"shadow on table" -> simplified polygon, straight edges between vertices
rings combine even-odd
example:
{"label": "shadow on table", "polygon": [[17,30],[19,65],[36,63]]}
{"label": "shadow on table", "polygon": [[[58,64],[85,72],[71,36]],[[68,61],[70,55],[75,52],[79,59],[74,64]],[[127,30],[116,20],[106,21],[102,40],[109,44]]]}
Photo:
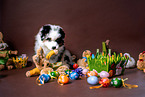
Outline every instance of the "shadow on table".
{"label": "shadow on table", "polygon": [[7,77],[7,75],[2,75],[4,74],[0,75],[0,79],[3,78]]}
{"label": "shadow on table", "polygon": [[27,67],[28,67],[32,66],[33,62],[32,61],[28,61],[27,64],[26,68]]}

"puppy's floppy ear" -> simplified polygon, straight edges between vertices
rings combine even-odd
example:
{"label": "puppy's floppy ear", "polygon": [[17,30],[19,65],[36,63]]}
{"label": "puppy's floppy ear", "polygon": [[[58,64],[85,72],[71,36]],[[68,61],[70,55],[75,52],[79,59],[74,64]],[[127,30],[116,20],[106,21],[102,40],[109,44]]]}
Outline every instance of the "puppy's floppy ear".
{"label": "puppy's floppy ear", "polygon": [[46,34],[48,34],[51,29],[50,25],[46,25],[48,26],[43,26],[43,28],[41,32],[41,40],[43,41],[46,37],[45,38]]}
{"label": "puppy's floppy ear", "polygon": [[60,28],[59,31],[60,35],[61,33],[61,38],[64,39],[65,38],[65,34],[63,30]]}

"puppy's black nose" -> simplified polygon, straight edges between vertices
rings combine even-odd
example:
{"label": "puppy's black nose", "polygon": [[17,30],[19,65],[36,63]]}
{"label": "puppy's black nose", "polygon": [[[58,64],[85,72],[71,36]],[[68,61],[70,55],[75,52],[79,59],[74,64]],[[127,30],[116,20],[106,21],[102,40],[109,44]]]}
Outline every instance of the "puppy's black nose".
{"label": "puppy's black nose", "polygon": [[55,47],[54,45],[52,48],[53,50],[57,48]]}

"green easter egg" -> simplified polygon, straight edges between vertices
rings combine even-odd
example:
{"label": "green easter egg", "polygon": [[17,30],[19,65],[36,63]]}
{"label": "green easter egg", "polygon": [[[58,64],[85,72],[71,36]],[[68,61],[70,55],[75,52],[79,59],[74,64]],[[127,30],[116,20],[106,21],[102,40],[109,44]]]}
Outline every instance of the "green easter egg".
{"label": "green easter egg", "polygon": [[53,77],[58,77],[59,76],[59,72],[55,71],[54,71],[49,74]]}
{"label": "green easter egg", "polygon": [[118,88],[122,86],[122,82],[121,78],[113,78],[111,81],[111,85],[117,88]]}

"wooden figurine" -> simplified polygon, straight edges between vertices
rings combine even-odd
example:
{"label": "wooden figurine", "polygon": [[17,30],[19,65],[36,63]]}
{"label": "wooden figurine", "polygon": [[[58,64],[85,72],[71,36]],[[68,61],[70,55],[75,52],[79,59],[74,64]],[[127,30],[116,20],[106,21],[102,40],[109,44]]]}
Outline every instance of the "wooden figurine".
{"label": "wooden figurine", "polygon": [[0,31],[0,70],[7,68],[9,70],[13,68],[15,66],[11,65],[13,64],[13,61],[11,57],[9,56],[12,55],[17,55],[18,51],[14,51],[8,50],[5,49],[9,46],[3,41],[3,35]]}

